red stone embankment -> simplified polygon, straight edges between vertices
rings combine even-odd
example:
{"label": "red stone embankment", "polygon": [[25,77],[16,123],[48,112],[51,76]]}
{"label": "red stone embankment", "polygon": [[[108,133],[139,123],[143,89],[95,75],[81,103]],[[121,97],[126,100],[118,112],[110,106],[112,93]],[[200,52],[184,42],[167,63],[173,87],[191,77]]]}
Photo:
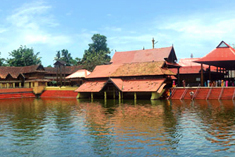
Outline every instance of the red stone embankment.
{"label": "red stone embankment", "polygon": [[46,87],[44,91],[41,95],[40,97],[43,98],[76,98],[78,93],[73,91],[78,88],[76,87]]}
{"label": "red stone embankment", "polygon": [[34,98],[35,96],[33,92],[33,88],[8,88],[6,89],[0,89],[0,99],[8,99],[23,98]]}
{"label": "red stone embankment", "polygon": [[172,91],[171,99],[176,99],[180,100],[185,99],[196,99],[211,100],[215,99],[220,100],[220,99],[229,100],[233,100],[235,97],[235,87],[188,87],[184,88],[180,87],[175,87],[177,88],[173,88]]}

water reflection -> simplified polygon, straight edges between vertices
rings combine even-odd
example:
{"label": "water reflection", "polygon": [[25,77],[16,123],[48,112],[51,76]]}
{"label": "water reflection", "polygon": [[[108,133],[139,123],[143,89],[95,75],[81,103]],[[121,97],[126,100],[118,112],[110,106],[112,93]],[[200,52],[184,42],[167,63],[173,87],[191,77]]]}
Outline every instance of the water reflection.
{"label": "water reflection", "polygon": [[92,104],[87,100],[65,99],[18,99],[14,100],[0,100],[0,155],[3,156],[101,156],[203,156],[232,156],[235,149],[235,109],[233,101],[136,101],[138,102],[130,101],[119,102],[118,100],[99,101],[95,100]]}

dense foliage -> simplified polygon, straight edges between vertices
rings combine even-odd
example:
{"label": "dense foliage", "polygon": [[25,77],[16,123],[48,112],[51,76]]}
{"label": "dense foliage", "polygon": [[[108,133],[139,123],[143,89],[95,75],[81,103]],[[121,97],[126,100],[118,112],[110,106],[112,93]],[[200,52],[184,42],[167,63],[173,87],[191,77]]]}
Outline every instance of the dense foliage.
{"label": "dense foliage", "polygon": [[[5,62],[6,60],[4,58],[0,58],[0,66],[5,66]],[[1,51],[0,54],[1,56]]]}
{"label": "dense foliage", "polygon": [[[86,69],[92,71],[97,65],[101,65],[110,62],[110,55],[109,57],[110,52],[109,48],[107,46],[107,40],[106,36],[98,34],[94,34],[91,39],[92,39],[92,43],[88,44],[89,48],[88,49],[84,51],[83,58],[77,58],[77,56],[74,60],[73,58],[67,49],[63,49],[57,52],[54,58],[54,61],[58,61],[58,60],[66,62],[66,65],[69,66],[77,65],[81,65]],[[19,48],[10,52],[9,53],[10,58],[5,59],[0,57],[0,66],[26,66],[35,65],[41,63],[41,57],[38,56],[40,52],[34,53],[34,52],[33,48],[28,48],[25,46],[20,46]]]}
{"label": "dense foliage", "polygon": [[28,48],[25,46],[20,46],[17,50],[13,50],[13,51],[9,53],[9,56],[13,57],[6,60],[6,61],[9,66],[27,66],[39,64],[41,63],[41,57],[38,57],[38,56],[40,52],[37,52],[35,55],[33,48]]}
{"label": "dense foliage", "polygon": [[92,39],[93,43],[89,44],[89,49],[87,50],[85,50],[83,57],[81,61],[81,63],[85,69],[92,71],[95,67],[97,65],[101,65],[106,63],[110,61],[110,55],[109,57],[110,52],[109,48],[107,46],[107,41],[106,36],[98,34],[94,34],[91,39]]}
{"label": "dense foliage", "polygon": [[58,60],[66,62],[66,66],[78,65],[77,64],[77,60],[76,59],[78,58],[73,59],[71,55],[71,53],[69,53],[67,49],[62,49],[61,51],[57,51],[56,56],[54,59],[55,61],[59,61]]}

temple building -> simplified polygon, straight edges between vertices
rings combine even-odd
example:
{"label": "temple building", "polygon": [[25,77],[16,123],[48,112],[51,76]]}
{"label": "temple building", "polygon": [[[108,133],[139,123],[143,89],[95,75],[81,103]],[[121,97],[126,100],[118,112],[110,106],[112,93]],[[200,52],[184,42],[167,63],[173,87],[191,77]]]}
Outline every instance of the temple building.
{"label": "temple building", "polygon": [[62,61],[58,61],[54,63],[54,67],[45,67],[45,78],[49,80],[48,85],[51,86],[67,86],[71,85],[71,81],[68,79],[66,79],[66,77],[79,70],[82,69],[82,66],[65,66],[66,63]]}
{"label": "temple building", "polygon": [[[61,72],[60,74],[57,69],[58,68],[52,67],[48,67],[44,68],[41,64],[37,65],[28,66],[20,67],[3,67],[5,66],[0,67],[0,88],[31,88],[41,86],[53,85],[57,85],[58,83],[56,82],[62,81],[61,85],[65,86],[66,85],[70,85],[70,80],[66,79],[65,78],[71,74],[81,69],[81,66],[65,66]],[[54,80],[55,84],[52,83]],[[59,75],[61,76],[63,77],[59,77]]]}
{"label": "temple building", "polygon": [[[177,83],[177,86],[183,86],[182,85],[182,82],[184,79],[186,86],[199,86],[201,83],[201,64],[194,62],[196,61],[200,59],[201,58],[183,58],[185,59],[180,59],[178,63],[181,66],[179,70],[179,76],[180,74],[179,81],[181,84],[179,85]],[[210,71],[212,78],[219,79],[219,78],[223,78],[223,73],[217,72],[215,66],[211,66],[211,71]],[[203,76],[205,80],[208,80],[209,78],[209,65],[203,65]],[[171,68],[172,72],[177,73],[177,69],[175,68],[176,69],[172,69]]]}
{"label": "temple building", "polygon": [[[223,41],[221,41],[219,45],[213,50],[203,57],[191,60],[197,64],[191,63],[194,65],[190,67],[186,67],[182,66],[180,69],[181,75],[180,73],[181,79],[185,73],[186,78],[193,78],[193,75],[196,74],[197,83],[201,85],[196,87],[191,87],[181,88],[183,87],[176,88],[178,87],[172,89],[172,94],[170,98],[173,99],[202,99],[207,100],[214,99],[218,100],[223,99],[227,99],[234,100],[235,96],[235,90],[234,86],[235,82],[235,78],[234,74],[235,68],[235,49]],[[187,72],[189,74],[186,74],[186,69],[191,68]],[[199,70],[198,64],[200,65],[201,69]],[[194,72],[195,69],[195,74]]]}
{"label": "temple building", "polygon": [[46,84],[49,80],[48,80],[44,78],[45,72],[45,71],[44,67],[40,64],[38,65],[29,66],[19,67],[1,67],[0,70],[0,88],[16,88],[21,87],[30,88],[38,86],[45,86]]}
{"label": "temple building", "polygon": [[[195,61],[196,63],[200,63],[201,65],[201,69],[203,69],[203,65],[208,65],[209,67],[208,72],[209,70],[209,75],[208,80],[212,80],[210,81],[217,80],[226,79],[232,81],[230,80],[234,80],[235,61],[235,49],[223,41],[221,41],[219,45],[213,50],[205,56]],[[217,73],[221,73],[223,75],[219,75],[216,77],[212,77],[211,72],[211,68],[212,66],[216,67],[216,71]],[[203,72],[201,72],[201,85],[203,85],[206,80],[206,79],[203,74]]]}
{"label": "temple building", "polygon": [[173,46],[169,47],[161,48],[157,48],[142,50],[120,52],[116,52],[111,60],[111,64],[107,65],[101,65],[97,66],[91,74],[86,77],[86,82],[84,83],[75,91],[79,93],[77,98],[106,98],[104,99],[111,98],[115,99],[116,98],[120,99],[124,98],[139,99],[158,99],[162,94],[164,90],[167,86],[171,86],[172,81],[175,77],[176,74],[169,70],[171,68],[175,68],[179,69],[180,66],[176,63],[177,59]]}

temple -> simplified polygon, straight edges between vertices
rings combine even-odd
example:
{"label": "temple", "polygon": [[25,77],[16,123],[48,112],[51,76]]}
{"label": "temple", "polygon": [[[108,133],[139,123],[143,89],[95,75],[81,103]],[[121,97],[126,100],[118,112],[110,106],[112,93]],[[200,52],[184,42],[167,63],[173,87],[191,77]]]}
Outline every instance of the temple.
{"label": "temple", "polygon": [[[185,79],[187,83],[187,87],[176,87],[172,89],[172,95],[169,97],[172,99],[216,99],[228,99],[233,100],[235,97],[235,89],[234,85],[235,81],[235,49],[223,41],[221,41],[217,47],[206,55],[204,57],[195,59],[191,59],[191,61],[187,60],[186,62],[192,64],[189,66],[184,66],[184,62],[178,63],[183,66],[180,69],[180,76]],[[197,86],[192,87],[196,84]]]}
{"label": "temple", "polygon": [[74,91],[78,92],[78,98],[106,98],[114,98],[123,99],[127,98],[136,99],[157,99],[161,96],[164,91],[166,87],[171,86],[172,81],[175,77],[176,74],[169,70],[171,68],[179,68],[180,66],[176,63],[177,59],[173,45],[170,47],[161,48],[157,48],[142,50],[119,52],[115,52],[115,53],[109,65],[103,65],[97,66],[91,74],[86,77],[86,82]]}

